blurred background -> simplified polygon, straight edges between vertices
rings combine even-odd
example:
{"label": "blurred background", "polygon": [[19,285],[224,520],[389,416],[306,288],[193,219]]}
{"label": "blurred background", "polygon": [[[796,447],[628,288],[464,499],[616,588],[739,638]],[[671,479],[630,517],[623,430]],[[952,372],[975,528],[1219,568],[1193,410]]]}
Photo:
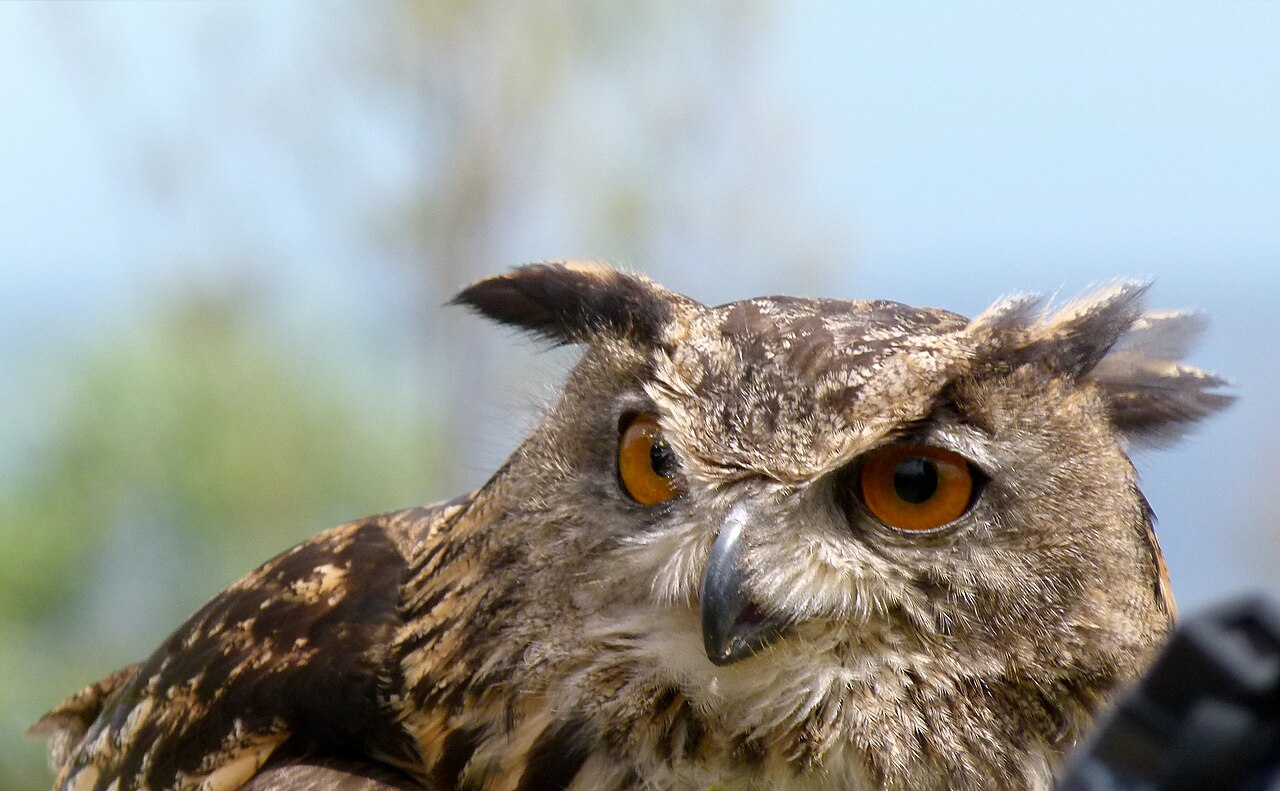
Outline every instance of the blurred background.
{"label": "blurred background", "polygon": [[1003,292],[1031,290],[1066,296],[1122,274],[1154,278],[1153,305],[1204,308],[1213,324],[1193,361],[1231,377],[1241,402],[1175,448],[1138,457],[1184,612],[1241,589],[1280,589],[1280,509],[1272,499],[1280,466],[1276,352],[1280,326],[1280,2],[866,3],[433,1],[428,3],[0,4],[0,788],[47,788],[42,745],[20,734],[64,695],[147,652],[206,598],[276,551],[333,523],[452,495],[479,484],[524,435],[575,353],[547,350],[442,304],[468,280],[538,258],[592,257],[623,264],[711,304],[764,293],[891,299],[975,313]]}

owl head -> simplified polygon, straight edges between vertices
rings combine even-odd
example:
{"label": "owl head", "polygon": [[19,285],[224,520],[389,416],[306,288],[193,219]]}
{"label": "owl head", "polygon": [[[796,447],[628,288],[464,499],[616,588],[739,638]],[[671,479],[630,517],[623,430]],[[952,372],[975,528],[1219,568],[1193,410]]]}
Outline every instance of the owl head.
{"label": "owl head", "polygon": [[561,398],[508,464],[505,520],[517,525],[534,568],[520,589],[544,605],[538,641],[550,662],[572,657],[586,678],[623,678],[574,704],[603,711],[621,706],[627,689],[676,689],[709,728],[722,727],[734,744],[821,763],[849,743],[872,775],[906,777],[921,753],[977,752],[966,772],[1011,759],[993,742],[1031,740],[1051,751],[1070,741],[1102,697],[1137,673],[1169,627],[1174,607],[1149,509],[1126,451],[1136,444],[1164,443],[1229,402],[1220,379],[1177,361],[1200,326],[1193,314],[1143,312],[1144,284],[1120,282],[1051,310],[1030,296],[1001,299],[976,318],[891,302],[765,297],[709,307],[639,276],[592,264],[536,264],[469,286],[456,301],[553,342],[586,346]]}

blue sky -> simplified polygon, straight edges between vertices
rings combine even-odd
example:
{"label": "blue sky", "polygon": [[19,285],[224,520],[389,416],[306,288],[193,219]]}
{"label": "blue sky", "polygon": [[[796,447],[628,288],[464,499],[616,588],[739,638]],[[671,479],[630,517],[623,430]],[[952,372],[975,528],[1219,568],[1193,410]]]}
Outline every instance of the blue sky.
{"label": "blue sky", "polygon": [[1196,273],[1211,264],[1271,274],[1263,261],[1279,248],[1280,96],[1280,12],[1273,3],[905,4],[876,12],[848,3],[835,19],[795,18],[783,42],[806,106],[827,116],[818,160],[827,171],[826,186],[856,222],[868,254],[954,265],[960,260],[1013,274],[1029,268],[1077,273],[1088,279],[1109,276],[1118,266],[1130,271]]}
{"label": "blue sky", "polygon": [[[809,282],[828,296],[889,298],[973,312],[1007,291],[1074,292],[1124,274],[1155,278],[1153,304],[1205,308],[1213,325],[1196,360],[1233,378],[1242,401],[1179,448],[1139,458],[1182,600],[1192,608],[1229,590],[1280,582],[1258,550],[1280,527],[1262,517],[1279,463],[1275,359],[1280,327],[1280,2],[778,4],[769,14],[743,90],[777,126],[793,174],[787,208],[818,219],[849,266]],[[426,133],[384,96],[361,94],[343,74],[354,65],[331,5],[237,4],[0,5],[0,371],[81,343],[105,324],[189,284],[232,277],[238,259],[277,296],[279,312],[305,323],[320,313],[393,297],[392,254],[353,219],[355,205],[403,200],[412,193],[416,150]],[[632,263],[712,303],[747,295],[746,290],[789,291],[800,273],[777,267],[732,273],[723,263],[700,270],[644,261]],[[0,396],[27,402],[43,397],[16,375],[0,385]],[[714,152],[734,146],[735,130],[725,128],[707,143]],[[539,242],[575,236],[534,231]],[[583,102],[606,101],[587,87]],[[530,243],[530,259],[547,252]]]}

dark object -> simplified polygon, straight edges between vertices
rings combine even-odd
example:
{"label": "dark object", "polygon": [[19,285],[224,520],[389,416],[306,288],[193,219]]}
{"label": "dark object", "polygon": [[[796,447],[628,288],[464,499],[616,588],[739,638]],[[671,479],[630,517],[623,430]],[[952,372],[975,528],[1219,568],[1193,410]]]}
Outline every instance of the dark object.
{"label": "dark object", "polygon": [[1147,674],[1120,699],[1092,736],[1073,753],[1057,787],[1061,791],[1273,791],[1280,788],[1280,610],[1275,603],[1261,598],[1250,598],[1218,607],[1183,622]]}

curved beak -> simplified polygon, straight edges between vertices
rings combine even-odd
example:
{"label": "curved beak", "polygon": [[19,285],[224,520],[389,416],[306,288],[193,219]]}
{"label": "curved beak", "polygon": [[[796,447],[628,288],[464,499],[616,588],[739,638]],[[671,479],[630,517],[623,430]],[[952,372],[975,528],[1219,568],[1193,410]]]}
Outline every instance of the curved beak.
{"label": "curved beak", "polygon": [[703,575],[701,587],[701,611],[704,646],[708,660],[721,666],[733,664],[754,655],[781,635],[784,623],[768,615],[745,594],[742,585],[741,561],[744,528],[752,522],[753,510],[745,503],[738,503],[731,508],[723,521]]}

